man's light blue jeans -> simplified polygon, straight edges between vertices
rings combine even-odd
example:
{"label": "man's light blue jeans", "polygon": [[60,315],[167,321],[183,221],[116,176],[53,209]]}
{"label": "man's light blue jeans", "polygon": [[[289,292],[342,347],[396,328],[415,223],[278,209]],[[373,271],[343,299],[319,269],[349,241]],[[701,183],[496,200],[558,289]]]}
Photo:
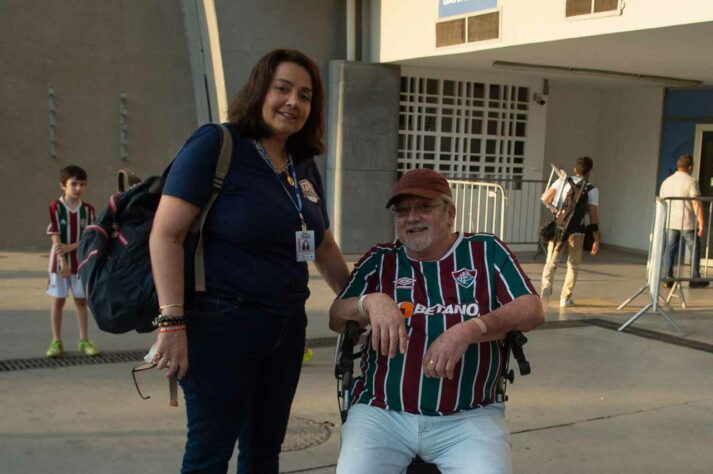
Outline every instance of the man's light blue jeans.
{"label": "man's light blue jeans", "polygon": [[362,404],[354,405],[349,411],[348,419],[342,428],[342,444],[336,474],[361,474],[368,473],[391,474],[402,474],[416,455],[428,463],[436,464],[441,472],[451,474],[508,474],[512,472],[510,440],[504,414],[504,404],[497,403],[447,416],[425,416],[378,408]]}
{"label": "man's light blue jeans", "polygon": [[[691,230],[682,230],[668,229],[667,234],[665,264],[665,275],[672,278],[674,264],[679,252],[680,241],[684,239],[688,249],[692,254],[691,262],[692,268],[692,278],[700,278],[700,273],[699,269],[700,263],[700,244],[698,236]],[[686,277],[689,275],[678,275],[677,276]],[[681,251],[681,257],[683,257],[683,252]]]}

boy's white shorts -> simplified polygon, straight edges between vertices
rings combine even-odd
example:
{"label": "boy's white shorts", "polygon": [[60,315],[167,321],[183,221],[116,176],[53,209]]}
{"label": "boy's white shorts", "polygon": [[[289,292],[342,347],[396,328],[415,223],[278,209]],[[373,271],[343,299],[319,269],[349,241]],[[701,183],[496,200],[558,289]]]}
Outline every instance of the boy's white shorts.
{"label": "boy's white shorts", "polygon": [[84,289],[78,274],[73,274],[69,277],[62,277],[56,273],[49,273],[49,278],[47,290],[47,294],[56,298],[67,298],[70,286],[72,294],[75,299],[85,299],[85,294]]}

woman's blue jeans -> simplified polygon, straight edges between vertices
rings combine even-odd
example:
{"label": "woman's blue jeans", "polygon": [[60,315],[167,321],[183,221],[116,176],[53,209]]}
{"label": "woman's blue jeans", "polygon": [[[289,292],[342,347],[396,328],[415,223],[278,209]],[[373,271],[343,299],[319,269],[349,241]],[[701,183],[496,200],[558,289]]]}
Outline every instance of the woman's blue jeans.
{"label": "woman's blue jeans", "polygon": [[189,370],[180,383],[184,393],[187,412],[188,434],[182,469],[182,473],[225,473],[239,435],[242,430],[244,440],[242,469],[247,473],[278,473],[280,448],[285,436],[290,409],[300,374],[305,338],[306,315],[302,306],[282,315],[270,314],[253,305],[205,297],[196,297],[188,304],[187,323]]}

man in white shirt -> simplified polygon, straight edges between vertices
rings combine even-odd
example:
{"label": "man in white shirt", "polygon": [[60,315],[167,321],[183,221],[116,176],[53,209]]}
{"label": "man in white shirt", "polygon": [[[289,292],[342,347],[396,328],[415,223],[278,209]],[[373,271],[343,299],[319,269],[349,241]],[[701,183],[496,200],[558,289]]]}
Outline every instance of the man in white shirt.
{"label": "man in white shirt", "polygon": [[[550,241],[548,245],[547,261],[543,270],[541,288],[541,296],[546,299],[551,295],[553,282],[557,265],[566,247],[568,251],[567,270],[560,298],[560,307],[572,306],[574,302],[571,297],[576,282],[579,266],[581,262],[583,249],[585,227],[584,222],[584,215],[582,221],[577,223],[574,232],[565,237],[565,241],[561,243]],[[594,225],[594,242],[590,255],[597,255],[600,244],[600,234],[598,228],[598,191],[597,187],[590,187],[587,193],[588,203],[586,213],[589,217],[590,224]],[[570,185],[565,180],[559,179],[540,197],[546,205],[554,205],[557,209],[561,208],[570,189]],[[575,185],[583,179],[588,180],[593,167],[593,162],[591,158],[586,156],[577,159],[574,167],[575,175],[572,179]]]}
{"label": "man in white shirt", "polygon": [[[670,200],[668,209],[665,265],[666,277],[673,278],[673,267],[678,252],[681,239],[685,240],[688,250],[692,252],[692,278],[700,278],[700,243],[699,238],[703,236],[704,228],[703,210],[700,201],[696,199],[700,196],[698,184],[691,174],[693,169],[693,161],[691,155],[681,155],[677,161],[677,171],[662,182],[659,194],[661,198],[677,197],[690,198],[690,200]],[[689,288],[703,288],[709,286],[709,281],[689,281]],[[672,282],[663,283],[667,289],[673,286]]]}

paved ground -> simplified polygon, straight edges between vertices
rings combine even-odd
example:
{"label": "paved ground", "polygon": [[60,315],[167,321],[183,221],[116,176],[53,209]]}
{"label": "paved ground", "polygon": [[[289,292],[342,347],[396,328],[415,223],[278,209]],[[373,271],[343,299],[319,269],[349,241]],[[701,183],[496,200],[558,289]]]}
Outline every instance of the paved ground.
{"label": "paved ground", "polygon": [[[675,319],[688,335],[681,339],[659,315],[647,313],[625,334],[613,330],[646,303],[649,296],[641,295],[630,307],[618,312],[615,308],[644,284],[645,265],[641,257],[604,251],[598,258],[586,260],[576,291],[577,306],[559,311],[556,294],[547,310],[548,327],[530,333],[526,351],[534,370],[531,376],[518,378],[509,391],[508,416],[511,432],[516,473],[713,473],[713,329],[713,289],[685,291],[688,307],[683,311],[674,298]],[[166,382],[156,373],[141,374],[141,384],[152,399],[142,401],[136,394],[129,372],[134,362],[115,363],[0,372],[0,471],[7,473],[169,473],[178,471],[185,433],[185,415],[182,408],[169,408]],[[315,347],[315,356],[303,371],[281,465],[283,473],[333,473],[339,449],[339,425],[332,368],[333,347]],[[49,341],[48,298],[45,294],[47,256],[37,253],[0,253],[0,364],[9,360],[41,357]],[[332,336],[326,323],[331,294],[320,277],[313,274],[308,336],[319,343]],[[93,325],[91,335],[105,352],[146,349],[154,336],[132,334],[117,336],[100,333]],[[64,323],[65,346],[72,347],[76,341],[76,324],[69,304]],[[541,260],[524,262],[525,270],[536,280],[543,264]]]}

